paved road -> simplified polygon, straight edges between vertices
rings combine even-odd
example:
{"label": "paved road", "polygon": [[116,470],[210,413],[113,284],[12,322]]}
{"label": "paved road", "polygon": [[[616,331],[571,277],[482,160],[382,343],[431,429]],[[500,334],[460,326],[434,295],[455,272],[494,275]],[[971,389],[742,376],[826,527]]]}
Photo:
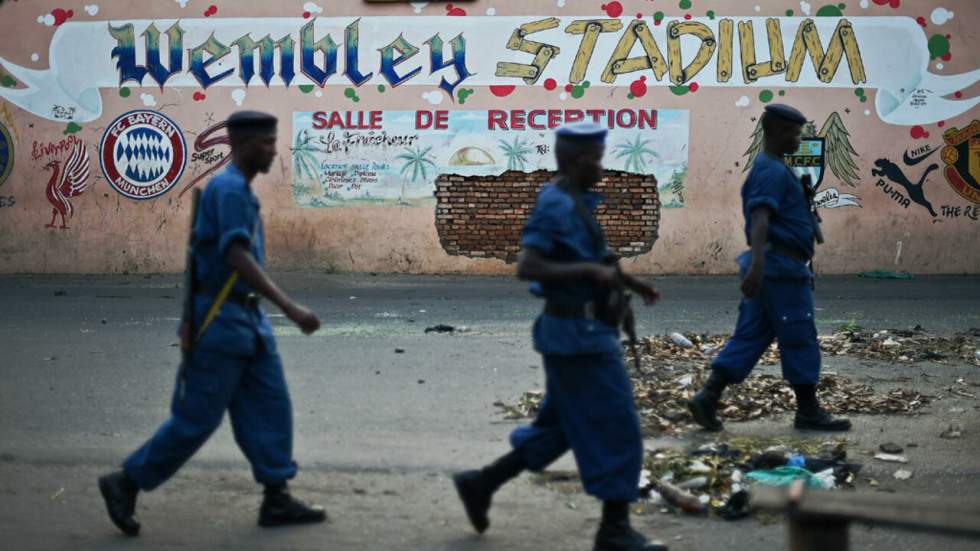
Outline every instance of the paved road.
{"label": "paved road", "polygon": [[[506,435],[514,423],[502,421],[491,404],[542,384],[540,362],[529,345],[528,330],[538,304],[528,297],[523,285],[508,278],[421,277],[290,273],[278,276],[284,287],[323,316],[323,331],[304,338],[281,317],[273,318],[293,395],[296,426],[296,455],[303,469],[295,484],[298,492],[325,502],[335,520],[329,526],[270,532],[253,527],[258,495],[228,429],[223,427],[171,484],[140,499],[146,534],[137,542],[119,539],[105,520],[92,480],[144,439],[165,418],[178,354],[174,334],[180,291],[177,276],[0,276],[0,493],[0,534],[17,549],[105,549],[114,547],[212,549],[587,549],[597,513],[596,503],[581,494],[561,495],[522,479],[501,492],[494,509],[495,526],[484,539],[470,536],[446,475],[455,470],[480,463],[506,450]],[[819,329],[825,333],[848,321],[872,328],[910,328],[918,324],[941,334],[980,326],[980,277],[931,277],[905,281],[823,278],[817,286]],[[860,418],[851,449],[873,449],[879,441],[920,442],[910,456],[916,476],[909,482],[884,484],[897,492],[977,494],[980,488],[978,401],[960,397],[931,406],[929,415],[913,418]],[[642,333],[674,331],[729,332],[737,309],[737,292],[733,278],[659,278],[664,303],[639,314]],[[655,514],[639,519],[641,528],[672,540],[674,549],[784,547],[784,529],[749,521],[731,524]],[[980,384],[980,368],[962,365],[890,366],[830,357],[827,368],[882,386],[913,385],[939,392],[959,378]],[[879,530],[856,529],[855,540],[861,549],[972,549],[976,542]],[[731,426],[732,433],[791,434],[785,418]],[[970,427],[964,440],[940,440],[938,434],[951,420]],[[424,328],[441,323],[468,329],[455,336],[425,335]],[[868,472],[888,482],[891,467],[870,464]],[[568,457],[555,467],[574,468]]]}

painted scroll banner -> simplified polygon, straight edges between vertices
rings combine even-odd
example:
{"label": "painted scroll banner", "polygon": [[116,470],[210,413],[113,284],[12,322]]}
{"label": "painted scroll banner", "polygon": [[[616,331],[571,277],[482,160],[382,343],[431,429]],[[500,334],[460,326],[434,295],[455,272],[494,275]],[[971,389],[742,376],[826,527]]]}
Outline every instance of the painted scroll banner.
{"label": "painted scroll banner", "polygon": [[[571,119],[582,111],[541,110],[541,117],[530,116],[528,121],[539,120],[544,128],[533,129],[528,126],[488,129],[488,121],[493,121],[495,113],[486,111],[442,111],[438,116],[426,111],[398,111],[370,112],[296,112],[293,117],[292,171],[294,199],[300,207],[324,207],[366,204],[414,204],[433,196],[436,178],[441,174],[472,176],[498,175],[508,170],[528,172],[555,169],[553,146],[554,134],[547,123]],[[687,170],[689,127],[689,113],[685,110],[647,111],[644,121],[655,120],[655,125],[637,123],[639,117],[633,110],[620,118],[634,123],[632,128],[615,127],[608,135],[605,168],[656,176],[662,205],[666,208],[683,206],[683,188]],[[372,128],[346,129],[330,122],[359,121]],[[440,125],[441,129],[418,129],[421,116],[423,125]]]}
{"label": "painted scroll banner", "polygon": [[898,125],[926,124],[953,118],[980,104],[980,97],[948,99],[954,92],[966,90],[980,79],[980,68],[960,75],[940,76],[929,72],[930,55],[925,31],[911,17],[798,18],[732,17],[666,21],[654,26],[651,19],[528,16],[516,17],[418,17],[249,18],[67,22],[57,29],[50,45],[48,70],[30,69],[0,58],[0,62],[25,88],[0,88],[0,97],[41,118],[87,122],[102,117],[101,89],[130,85],[152,88],[269,85],[421,85],[441,88],[451,96],[458,85],[541,85],[546,78],[573,83],[588,81],[594,86],[624,86],[644,75],[648,84],[681,85],[696,79],[700,86],[753,87],[861,87],[878,89],[875,103],[880,119]]}

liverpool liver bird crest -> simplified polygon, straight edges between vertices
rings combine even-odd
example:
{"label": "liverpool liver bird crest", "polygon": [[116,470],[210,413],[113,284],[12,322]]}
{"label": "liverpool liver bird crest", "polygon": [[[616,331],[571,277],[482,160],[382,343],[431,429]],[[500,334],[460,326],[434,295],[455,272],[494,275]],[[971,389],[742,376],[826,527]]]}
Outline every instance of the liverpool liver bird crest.
{"label": "liverpool liver bird crest", "polygon": [[55,221],[57,217],[61,217],[60,229],[68,229],[67,222],[73,215],[73,206],[70,199],[81,195],[88,187],[90,168],[89,156],[82,141],[75,143],[65,161],[52,160],[43,168],[50,169],[52,173],[46,188],[46,195],[48,200],[52,205],[52,219],[46,227],[55,227]]}

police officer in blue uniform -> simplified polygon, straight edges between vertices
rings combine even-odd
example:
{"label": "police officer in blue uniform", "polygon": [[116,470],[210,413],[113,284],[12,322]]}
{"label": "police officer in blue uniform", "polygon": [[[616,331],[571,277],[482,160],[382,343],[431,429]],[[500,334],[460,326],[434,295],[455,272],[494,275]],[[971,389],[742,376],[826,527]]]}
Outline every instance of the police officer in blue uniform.
{"label": "police officer in blue uniform", "polygon": [[803,114],[789,106],[774,104],[766,107],[762,120],[765,148],[756,158],[741,191],[746,237],[751,249],[738,257],[742,296],[735,332],[712,364],[708,381],[688,404],[694,420],[707,430],[716,431],[724,428],[716,415],[723,390],[729,385],[742,382],[751,372],[759,359],[775,339],[779,345],[783,375],[793,388],[797,401],[795,427],[800,430],[845,431],[851,428],[850,420],[833,417],[819,405],[816,394],[820,373],[821,357],[813,315],[812,274],[809,263],[814,253],[814,239],[819,229],[802,183],[784,161],[784,156],[794,153],[799,148],[802,127],[807,121]]}
{"label": "police officer in blue uniform", "polygon": [[233,161],[206,186],[193,228],[196,287],[200,292],[193,297],[194,327],[200,328],[226,284],[230,290],[213,319],[194,344],[178,378],[171,405],[172,414],[151,439],[126,459],[120,471],[101,477],[98,482],[112,522],[127,535],[136,536],[141,526],[134,516],[138,491],[151,491],[170,478],[210,437],[228,409],[236,441],[250,463],[255,480],[266,487],[258,521],[262,527],[324,521],[324,508],[306,505],[288,494],[287,483],[298,471],[292,456],[292,409],[281,362],[267,316],[257,305],[257,294],[276,304],[307,335],[320,328],[316,314],[290,299],[264,274],[264,236],[258,200],[250,185],[257,173],[267,173],[276,154],[276,119],[269,114],[248,111],[234,113],[227,121]]}
{"label": "police officer in blue uniform", "polygon": [[510,436],[513,450],[486,467],[457,474],[453,480],[473,527],[481,534],[489,525],[488,513],[493,493],[524,470],[541,471],[571,448],[574,454],[585,490],[603,501],[602,519],[595,541],[595,550],[663,550],[664,546],[650,543],[629,524],[629,503],[637,498],[643,449],[639,421],[615,323],[597,319],[597,296],[618,283],[638,293],[650,305],[660,297],[653,287],[603,262],[608,253],[600,227],[592,215],[602,197],[591,190],[601,179],[606,129],[590,123],[579,123],[558,129],[555,149],[559,173],[553,182],[543,186],[523,233],[523,250],[516,270],[520,279],[532,281],[531,292],[545,299],[544,313],[535,321],[533,332],[534,348],[543,356],[547,391],[536,419],[531,425],[518,428]]}

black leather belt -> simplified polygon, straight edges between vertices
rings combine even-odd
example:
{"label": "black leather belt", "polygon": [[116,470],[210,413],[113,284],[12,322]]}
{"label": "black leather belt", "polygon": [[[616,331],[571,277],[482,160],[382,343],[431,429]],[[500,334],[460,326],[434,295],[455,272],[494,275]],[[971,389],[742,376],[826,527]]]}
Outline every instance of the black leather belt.
{"label": "black leather belt", "polygon": [[573,319],[595,319],[595,304],[591,301],[583,303],[572,303],[547,300],[545,303],[544,314],[555,317]]}
{"label": "black leather belt", "polygon": [[809,262],[811,258],[791,247],[786,246],[779,243],[769,242],[766,246],[766,251],[772,251],[776,253],[804,263]]}

